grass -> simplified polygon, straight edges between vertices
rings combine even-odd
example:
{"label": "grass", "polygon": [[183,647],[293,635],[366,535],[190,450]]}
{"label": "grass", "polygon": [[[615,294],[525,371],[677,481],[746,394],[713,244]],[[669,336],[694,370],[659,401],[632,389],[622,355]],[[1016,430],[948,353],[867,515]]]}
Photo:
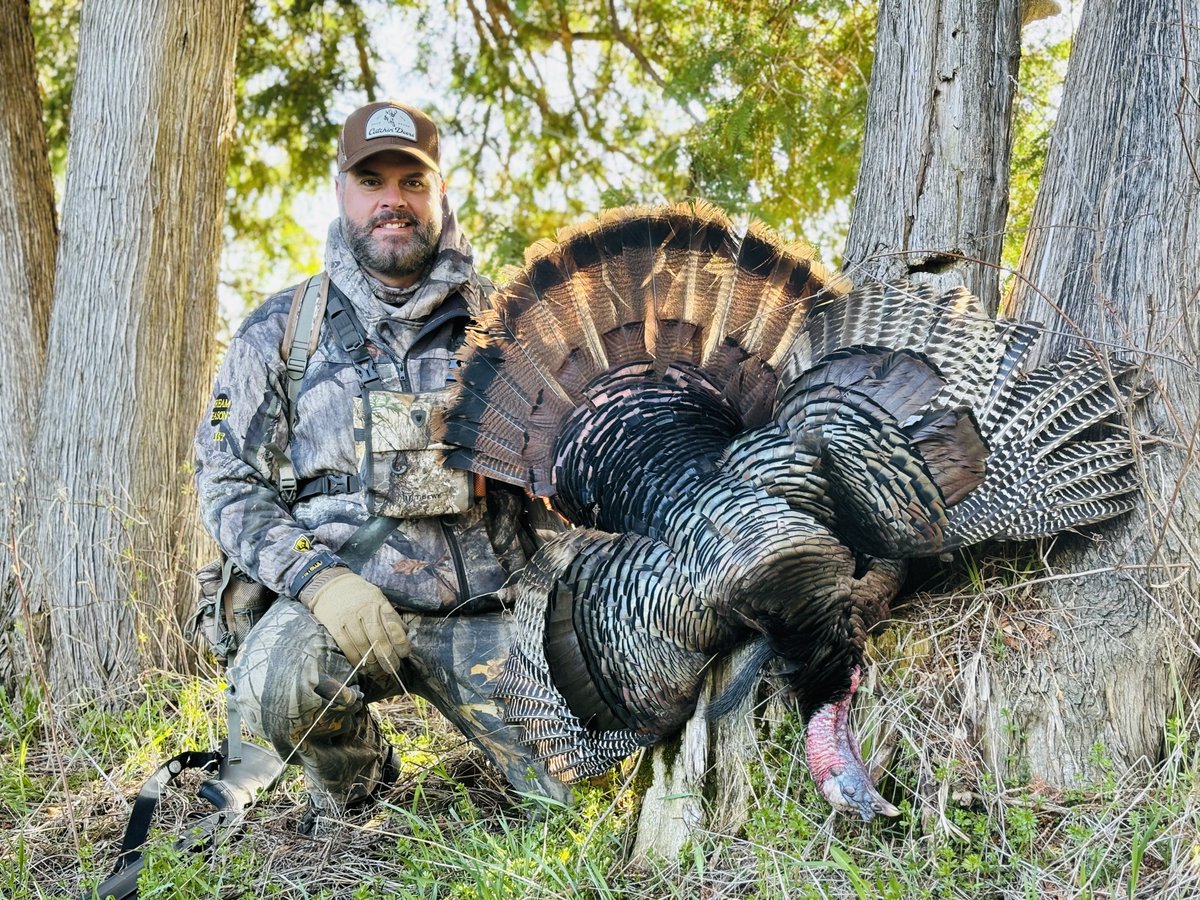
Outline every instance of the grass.
{"label": "grass", "polygon": [[[980,744],[954,686],[974,660],[1002,660],[1037,619],[1013,602],[999,614],[975,592],[924,598],[876,641],[856,712],[859,732],[882,759],[881,789],[904,813],[894,821],[867,824],[832,814],[816,793],[803,763],[802,724],[779,700],[767,699],[759,708],[761,738],[750,765],[751,798],[737,833],[698,831],[677,859],[630,861],[640,799],[619,776],[580,787],[571,808],[546,807],[508,794],[499,775],[420,702],[402,698],[384,707],[386,726],[403,762],[403,776],[379,804],[314,841],[294,832],[305,798],[296,770],[249,815],[244,832],[208,854],[172,851],[172,835],[204,804],[195,798],[196,779],[185,779],[165,797],[141,882],[142,898],[501,898],[961,898],[1145,898],[1200,896],[1200,716],[1183,698],[1164,725],[1165,757],[1158,765],[1118,771],[1102,744],[1091,748],[1093,778],[1057,788],[1029,778],[1022,765],[1019,726],[1007,722],[1008,755]],[[124,713],[58,709],[31,686],[0,700],[0,895],[8,900],[76,896],[110,871],[136,789],[160,762],[182,749],[208,749],[218,741],[224,715],[219,680],[150,673]],[[972,577],[991,582],[995,574],[973,569]]]}

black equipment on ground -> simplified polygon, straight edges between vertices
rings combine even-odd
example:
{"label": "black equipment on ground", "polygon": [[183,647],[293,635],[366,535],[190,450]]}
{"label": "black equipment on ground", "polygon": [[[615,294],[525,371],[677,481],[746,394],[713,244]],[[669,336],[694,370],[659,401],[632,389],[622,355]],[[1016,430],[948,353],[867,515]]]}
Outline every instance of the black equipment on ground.
{"label": "black equipment on ground", "polygon": [[227,743],[223,742],[219,750],[206,752],[188,751],[175,756],[158,768],[138,793],[122,842],[120,854],[113,873],[95,888],[82,894],[80,900],[132,900],[138,896],[138,877],[145,863],[142,848],[148,835],[153,815],[160,801],[163,789],[184,771],[195,769],[217,772],[217,776],[202,783],[196,793],[211,805],[214,811],[190,822],[174,843],[175,849],[201,851],[213,845],[222,831],[229,832],[239,825],[247,809],[252,806],[261,791],[271,790],[283,772],[284,763],[272,750],[250,743],[241,743],[239,759],[229,756]]}

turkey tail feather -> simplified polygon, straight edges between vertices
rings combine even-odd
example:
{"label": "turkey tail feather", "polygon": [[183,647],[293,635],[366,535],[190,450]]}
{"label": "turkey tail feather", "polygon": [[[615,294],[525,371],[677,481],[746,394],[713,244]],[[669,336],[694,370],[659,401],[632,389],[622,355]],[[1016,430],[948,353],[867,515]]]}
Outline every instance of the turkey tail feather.
{"label": "turkey tail feather", "polygon": [[[654,208],[634,207],[606,212],[594,221],[562,230],[555,241],[540,241],[527,251],[525,265],[493,299],[493,310],[481,316],[464,353],[456,395],[439,436],[459,448],[448,458],[452,465],[527,487],[540,496],[556,496],[564,433],[589,433],[587,422],[604,403],[637,401],[636,395],[607,389],[621,379],[681,386],[684,392],[699,391],[726,410],[716,418],[733,422],[734,431],[767,421],[778,381],[777,369],[814,301],[846,292],[845,280],[830,275],[802,247],[787,244],[758,224],[740,236],[724,213],[705,202]],[[565,501],[565,508],[587,508],[592,500],[581,496]],[[634,418],[612,417],[610,428],[634,427]],[[640,482],[639,471],[621,471],[622,481]],[[596,458],[584,454],[579,463],[590,472]]]}

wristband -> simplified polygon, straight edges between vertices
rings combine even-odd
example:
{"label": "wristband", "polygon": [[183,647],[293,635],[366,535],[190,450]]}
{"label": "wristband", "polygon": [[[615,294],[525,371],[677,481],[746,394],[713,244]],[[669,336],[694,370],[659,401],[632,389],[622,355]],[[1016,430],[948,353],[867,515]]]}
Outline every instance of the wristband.
{"label": "wristband", "polygon": [[336,566],[346,566],[341,560],[329,551],[321,551],[309,559],[305,566],[290,582],[288,592],[291,597],[298,598],[301,592],[312,580],[318,574]]}

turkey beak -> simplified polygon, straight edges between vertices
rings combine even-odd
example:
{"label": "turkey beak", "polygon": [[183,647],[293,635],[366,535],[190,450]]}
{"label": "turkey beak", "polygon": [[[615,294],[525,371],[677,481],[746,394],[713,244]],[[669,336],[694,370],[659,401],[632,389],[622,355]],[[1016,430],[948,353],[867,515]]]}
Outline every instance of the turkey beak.
{"label": "turkey beak", "polygon": [[900,815],[900,810],[881,796],[878,792],[871,788],[870,795],[859,807],[859,812],[864,821],[869,821],[876,816],[880,815],[894,818]]}

